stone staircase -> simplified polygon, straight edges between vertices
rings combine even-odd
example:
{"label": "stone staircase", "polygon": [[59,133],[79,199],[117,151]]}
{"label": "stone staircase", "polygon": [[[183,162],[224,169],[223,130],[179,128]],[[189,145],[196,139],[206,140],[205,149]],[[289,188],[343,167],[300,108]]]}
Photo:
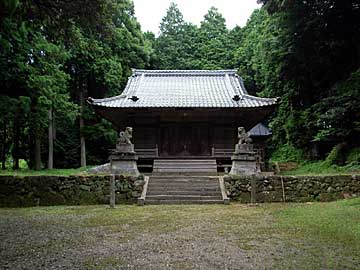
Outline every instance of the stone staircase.
{"label": "stone staircase", "polygon": [[217,175],[217,165],[215,159],[155,159],[153,167],[153,174],[168,174],[195,175],[193,174],[202,175]]}
{"label": "stone staircase", "polygon": [[225,195],[223,182],[222,181],[222,177],[210,176],[188,176],[184,175],[180,176],[169,175],[167,176],[163,175],[159,176],[154,175],[147,178],[142,197],[138,201],[140,205],[147,204],[145,205],[152,204],[221,204],[228,203],[229,199]]}

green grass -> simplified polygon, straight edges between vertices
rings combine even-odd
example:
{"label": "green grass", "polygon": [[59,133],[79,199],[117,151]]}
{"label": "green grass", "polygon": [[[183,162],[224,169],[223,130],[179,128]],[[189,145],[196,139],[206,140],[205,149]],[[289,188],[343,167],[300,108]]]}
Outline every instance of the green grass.
{"label": "green grass", "polygon": [[359,269],[360,255],[360,198],[345,200],[327,203],[313,203],[300,205],[296,205],[274,213],[276,223],[277,231],[281,232],[288,241],[286,245],[289,249],[293,248],[293,244],[296,244],[298,249],[303,250],[303,256],[299,258],[293,254],[289,254],[288,259],[280,263],[281,267],[291,268],[291,261],[298,260],[301,264],[303,269]]}
{"label": "green grass", "polygon": [[[360,198],[325,203],[283,204],[278,203],[268,204],[261,204],[255,207],[234,203],[227,206],[221,205],[164,205],[139,207],[135,205],[118,205],[114,210],[106,206],[61,206],[6,209],[0,209],[0,220],[25,220],[31,224],[31,229],[42,234],[50,228],[59,228],[59,230],[73,232],[72,237],[61,243],[61,239],[55,237],[46,243],[32,243],[31,248],[39,246],[37,250],[47,256],[50,249],[60,253],[62,249],[78,249],[77,245],[100,249],[100,255],[86,258],[83,266],[87,269],[110,269],[126,265],[133,258],[123,257],[119,254],[108,254],[102,252],[102,245],[118,245],[140,241],[140,236],[152,236],[152,248],[159,248],[170,253],[175,253],[190,242],[206,243],[221,238],[233,249],[234,245],[250,258],[255,257],[263,262],[265,267],[276,269],[356,269],[356,262],[360,262]],[[187,261],[185,269],[194,267],[193,261]],[[224,254],[224,256],[232,256],[237,253]],[[25,253],[29,249],[20,249]]]}
{"label": "green grass", "polygon": [[360,174],[360,165],[349,164],[349,165],[344,166],[330,165],[325,161],[317,161],[319,162],[305,163],[301,164],[297,169],[289,171],[283,172],[280,174],[285,175],[333,175],[354,174]]}
{"label": "green grass", "polygon": [[89,174],[85,171],[93,166],[89,166],[84,168],[85,167],[74,169],[54,169],[50,170],[46,169],[36,170],[25,169],[17,170],[0,170],[0,175],[4,175],[23,176],[37,176],[41,175],[54,176],[61,176],[78,175],[82,175]]}
{"label": "green grass", "polygon": [[293,207],[289,207],[274,214],[280,230],[284,231],[293,237],[298,237],[331,243],[339,243],[352,249],[360,251],[360,198],[354,198],[356,199],[344,200],[327,203],[312,203],[297,205]]}

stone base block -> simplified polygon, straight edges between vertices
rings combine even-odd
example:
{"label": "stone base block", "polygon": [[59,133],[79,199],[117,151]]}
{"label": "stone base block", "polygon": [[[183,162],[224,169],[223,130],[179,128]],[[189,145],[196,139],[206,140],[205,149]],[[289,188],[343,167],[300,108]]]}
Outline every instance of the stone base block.
{"label": "stone base block", "polygon": [[125,153],[130,152],[134,152],[134,146],[133,144],[119,143],[116,146],[116,151],[118,152]]}
{"label": "stone base block", "polygon": [[230,174],[235,175],[253,175],[257,174],[257,172],[256,163],[254,162],[241,161],[237,161],[233,160],[231,169]]}
{"label": "stone base block", "polygon": [[140,174],[138,170],[136,160],[113,160],[111,161],[112,173],[115,174],[132,175],[137,176]]}
{"label": "stone base block", "polygon": [[252,153],[253,151],[253,144],[236,144],[235,147],[235,153]]}
{"label": "stone base block", "polygon": [[230,173],[230,174],[235,175],[253,175],[257,174],[256,161],[255,153],[253,152],[243,152],[241,153],[236,153],[231,157],[232,161],[232,167]]}

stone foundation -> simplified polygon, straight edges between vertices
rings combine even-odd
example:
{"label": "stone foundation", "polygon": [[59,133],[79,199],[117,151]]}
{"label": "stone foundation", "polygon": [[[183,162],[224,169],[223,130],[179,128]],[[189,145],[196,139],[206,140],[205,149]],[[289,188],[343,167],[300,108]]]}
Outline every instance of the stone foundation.
{"label": "stone foundation", "polygon": [[235,148],[235,152],[233,154],[231,158],[232,162],[232,165],[230,173],[232,175],[254,175],[257,173],[255,152],[253,150],[253,145],[251,144],[236,144]]}
{"label": "stone foundation", "polygon": [[139,172],[137,166],[137,159],[138,159],[135,152],[134,151],[134,144],[119,143],[116,145],[116,149],[111,150],[110,161],[111,174],[112,173],[117,174],[121,174],[137,176],[139,175]]}
{"label": "stone foundation", "polygon": [[[109,176],[98,176],[29,176],[25,177],[15,176],[0,176],[0,207],[19,207],[36,206],[65,205],[109,204]],[[143,175],[137,176],[126,176],[116,175],[116,203],[135,203],[140,196],[145,182]]]}
{"label": "stone foundation", "polygon": [[225,187],[227,194],[232,200],[236,200],[248,204],[251,200],[251,181],[256,189],[254,193],[256,202],[296,202],[319,201],[330,201],[338,199],[354,197],[360,196],[360,175],[317,176],[232,176],[224,176]]}

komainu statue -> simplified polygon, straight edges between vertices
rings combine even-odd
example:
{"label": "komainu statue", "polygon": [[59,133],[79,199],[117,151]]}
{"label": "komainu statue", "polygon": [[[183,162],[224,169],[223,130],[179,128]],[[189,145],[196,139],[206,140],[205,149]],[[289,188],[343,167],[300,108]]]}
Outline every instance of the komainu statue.
{"label": "komainu statue", "polygon": [[132,132],[132,127],[126,127],[125,131],[121,131],[119,134],[118,144],[126,144],[131,145],[132,143],[131,144]]}
{"label": "komainu statue", "polygon": [[256,163],[256,158],[255,153],[253,149],[252,139],[247,134],[244,127],[238,127],[238,140],[239,138],[238,144],[235,145],[235,151],[231,157],[232,163],[230,174],[237,175],[253,175],[257,174]]}
{"label": "komainu statue", "polygon": [[244,127],[238,127],[238,136],[239,140],[238,144],[250,144],[252,143],[252,139],[250,138],[246,132]]}

